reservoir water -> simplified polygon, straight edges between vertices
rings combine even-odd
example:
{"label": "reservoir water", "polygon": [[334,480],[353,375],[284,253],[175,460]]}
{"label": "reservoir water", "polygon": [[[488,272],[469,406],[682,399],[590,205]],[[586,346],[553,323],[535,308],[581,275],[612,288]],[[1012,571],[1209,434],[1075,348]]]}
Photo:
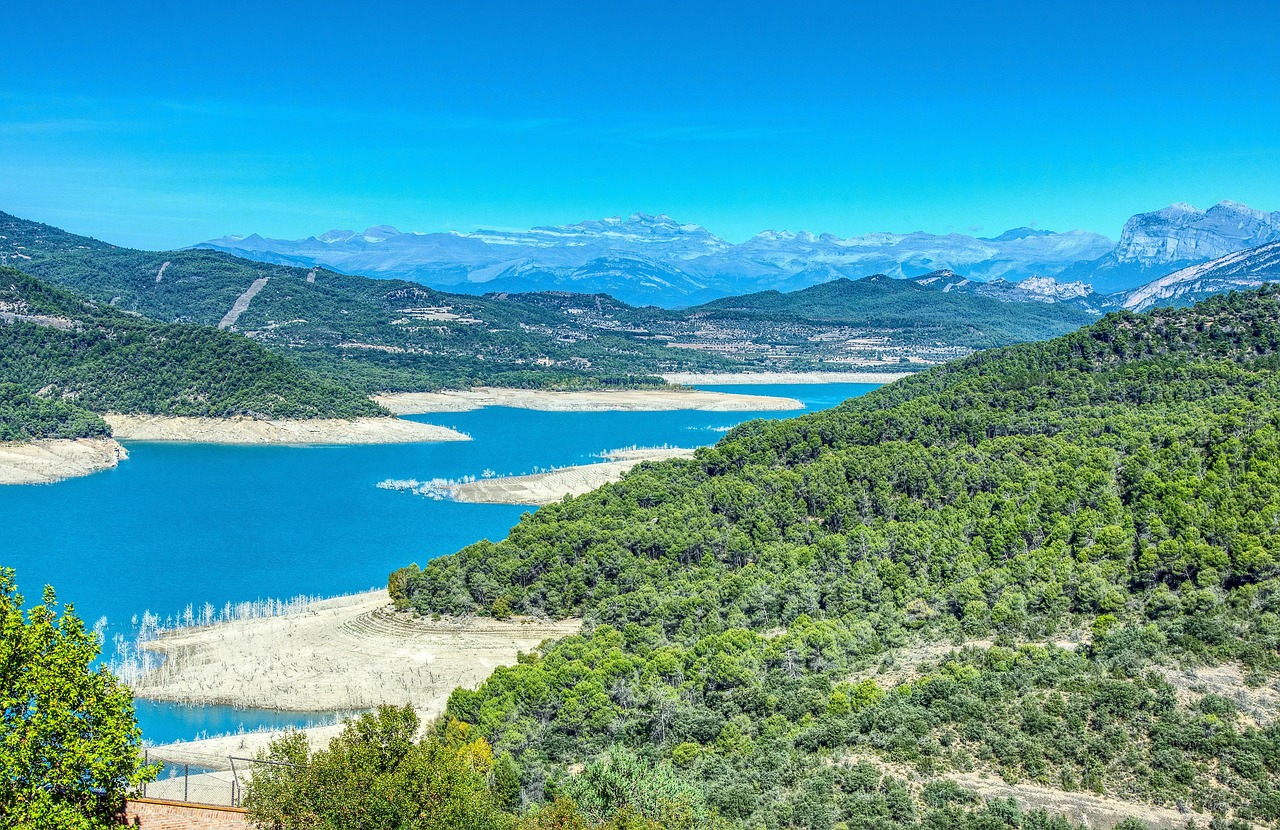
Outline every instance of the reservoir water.
{"label": "reservoir water", "polygon": [[[470,442],[346,447],[255,447],[153,443],[127,443],[131,458],[114,470],[46,486],[11,486],[0,489],[0,565],[16,568],[18,584],[30,602],[50,583],[90,626],[102,619],[108,652],[115,633],[132,636],[144,611],[177,617],[185,607],[307,595],[334,595],[383,586],[390,571],[412,561],[420,564],[483,538],[500,540],[528,507],[452,503],[376,487],[384,479],[460,478],[490,470],[502,475],[591,462],[600,451],[634,445],[691,447],[715,443],[729,427],[755,417],[793,417],[801,412],[748,413],[670,412],[551,413],[504,407],[415,418],[460,429],[474,437]],[[236,710],[225,707],[189,708],[139,701],[138,713],[147,741],[162,742],[208,734],[323,720],[323,715]],[[702,387],[721,391],[794,397],[813,412],[875,389],[871,383]]]}

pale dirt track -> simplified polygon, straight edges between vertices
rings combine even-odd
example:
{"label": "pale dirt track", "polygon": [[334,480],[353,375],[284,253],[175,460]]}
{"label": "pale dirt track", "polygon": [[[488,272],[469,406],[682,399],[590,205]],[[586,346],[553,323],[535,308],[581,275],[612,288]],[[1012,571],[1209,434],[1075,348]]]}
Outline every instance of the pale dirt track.
{"label": "pale dirt track", "polygon": [[252,300],[267,284],[269,277],[263,277],[255,280],[236,300],[218,324],[218,329],[226,329],[234,325],[242,314],[248,309]]}
{"label": "pale dirt track", "polygon": [[483,387],[474,389],[421,393],[394,393],[376,396],[374,400],[393,413],[400,415],[467,411],[493,406],[557,412],[653,411],[688,410],[730,412],[789,411],[803,409],[803,403],[790,398],[676,389],[645,389],[566,392]]}
{"label": "pale dirt track", "polygon": [[436,621],[393,610],[385,590],[316,602],[289,616],[237,621],[167,633],[146,646],[167,656],[163,666],[131,683],[140,698],[206,705],[215,704],[300,711],[329,712],[370,708],[380,704],[413,705],[426,717],[438,716],[454,687],[479,685],[496,667],[515,663],[517,651],[533,651],[543,640],[560,638],[579,631],[580,621],[517,620],[501,622],[487,618],[447,619]]}
{"label": "pale dirt track", "polygon": [[87,475],[116,467],[120,461],[128,458],[128,452],[112,438],[84,438],[80,439],[56,439],[27,442],[0,442],[0,484],[27,484],[50,483],[69,478]]}
{"label": "pale dirt track", "polygon": [[367,417],[351,419],[263,420],[244,418],[211,418],[108,414],[104,416],[117,439],[143,441],[171,441],[228,444],[293,444],[304,445],[327,444],[386,444],[470,440],[466,435],[445,427],[388,417]]}
{"label": "pale dirt track", "polygon": [[668,383],[688,385],[721,385],[862,383],[885,384],[907,377],[911,373],[866,371],[858,372],[815,372],[757,372],[735,373],[672,373],[661,375]]}
{"label": "pale dirt track", "polygon": [[473,503],[534,505],[544,505],[559,501],[566,496],[581,495],[621,479],[625,473],[644,461],[656,461],[671,458],[692,458],[694,449],[662,448],[618,451],[610,454],[611,461],[570,467],[545,473],[478,480],[449,487],[449,495],[455,501]]}

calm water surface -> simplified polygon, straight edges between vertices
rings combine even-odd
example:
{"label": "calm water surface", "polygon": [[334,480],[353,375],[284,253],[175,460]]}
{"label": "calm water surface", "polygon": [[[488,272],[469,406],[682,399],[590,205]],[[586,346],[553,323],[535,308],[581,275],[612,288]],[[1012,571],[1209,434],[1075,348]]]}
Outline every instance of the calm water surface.
{"label": "calm water surface", "polygon": [[[633,445],[700,446],[716,442],[727,428],[755,417],[792,417],[798,413],[549,413],[507,408],[490,409],[415,417],[470,433],[471,442],[351,447],[248,447],[127,442],[131,458],[114,470],[47,486],[11,486],[0,489],[0,564],[17,569],[18,583],[31,601],[50,583],[89,625],[104,617],[108,642],[115,633],[130,635],[144,610],[164,616],[180,614],[184,607],[304,594],[331,595],[384,586],[388,572],[412,561],[420,564],[483,538],[499,540],[529,507],[442,502],[374,486],[385,479],[459,478],[489,470],[508,475],[592,461],[600,451]],[[210,707],[190,708],[139,701],[139,717],[147,740],[159,742],[230,731],[304,723],[319,716]],[[798,398],[813,412],[876,388],[868,383],[815,385],[707,386],[713,390]]]}

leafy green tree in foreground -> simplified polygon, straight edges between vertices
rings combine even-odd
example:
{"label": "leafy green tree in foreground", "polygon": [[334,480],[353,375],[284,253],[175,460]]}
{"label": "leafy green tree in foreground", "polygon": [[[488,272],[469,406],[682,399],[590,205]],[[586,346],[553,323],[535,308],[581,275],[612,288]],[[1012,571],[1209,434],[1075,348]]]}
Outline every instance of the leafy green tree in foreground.
{"label": "leafy green tree in foreground", "polygon": [[127,792],[155,775],[154,769],[143,764],[131,692],[103,667],[93,668],[100,643],[67,606],[59,613],[53,588],[45,588],[43,603],[25,612],[12,569],[0,569],[0,826],[25,830],[89,830],[114,827]]}
{"label": "leafy green tree in foreground", "polygon": [[325,749],[311,753],[304,736],[296,731],[272,743],[266,757],[271,763],[256,771],[244,801],[254,823],[272,830],[363,830],[367,828],[404,828],[408,830],[486,830],[511,826],[511,816],[500,809],[489,784],[494,758],[488,743],[482,738],[469,738],[463,726],[443,738],[414,742],[420,721],[411,707],[386,707],[349,721],[341,734]]}
{"label": "leafy green tree in foreground", "polygon": [[489,743],[472,728],[455,720],[437,725],[429,737],[415,742],[420,723],[412,708],[385,706],[350,721],[326,749],[311,751],[303,734],[296,731],[272,743],[248,788],[245,802],[253,822],[266,830],[482,830],[680,830],[719,826],[694,788],[674,778],[669,767],[649,765],[624,749],[588,767],[581,776],[563,782],[562,791],[552,803],[533,807],[520,816],[521,791],[518,768],[508,754],[495,758]]}

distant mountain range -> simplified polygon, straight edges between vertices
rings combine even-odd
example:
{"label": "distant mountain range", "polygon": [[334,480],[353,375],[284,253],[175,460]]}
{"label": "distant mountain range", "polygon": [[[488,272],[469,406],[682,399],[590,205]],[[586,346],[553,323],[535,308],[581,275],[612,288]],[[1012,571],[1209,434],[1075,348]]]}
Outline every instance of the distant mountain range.
{"label": "distant mountain range", "polygon": [[[997,293],[1030,278],[1052,277],[1084,285],[1065,290],[1083,295],[1121,292],[1176,270],[1280,239],[1280,212],[1269,213],[1227,201],[1201,212],[1184,203],[1130,218],[1117,243],[1099,234],[1077,230],[1062,233],[1023,227],[994,236],[877,233],[848,238],[804,232],[765,231],[740,244],[732,244],[696,224],[680,223],[666,215],[637,214],[518,232],[485,230],[468,233],[402,233],[390,226],[374,226],[362,232],[335,230],[301,240],[268,239],[258,235],[221,237],[193,247],[216,249],[263,262],[310,267],[321,266],[352,274],[401,278],[461,293],[522,292],[549,290],[608,294],[631,304],[687,307],[721,297],[766,290],[791,291],[845,277],[855,279],[875,274],[912,278],[950,269],[980,283],[1002,282]],[[1026,290],[1042,294],[1047,285]]]}

